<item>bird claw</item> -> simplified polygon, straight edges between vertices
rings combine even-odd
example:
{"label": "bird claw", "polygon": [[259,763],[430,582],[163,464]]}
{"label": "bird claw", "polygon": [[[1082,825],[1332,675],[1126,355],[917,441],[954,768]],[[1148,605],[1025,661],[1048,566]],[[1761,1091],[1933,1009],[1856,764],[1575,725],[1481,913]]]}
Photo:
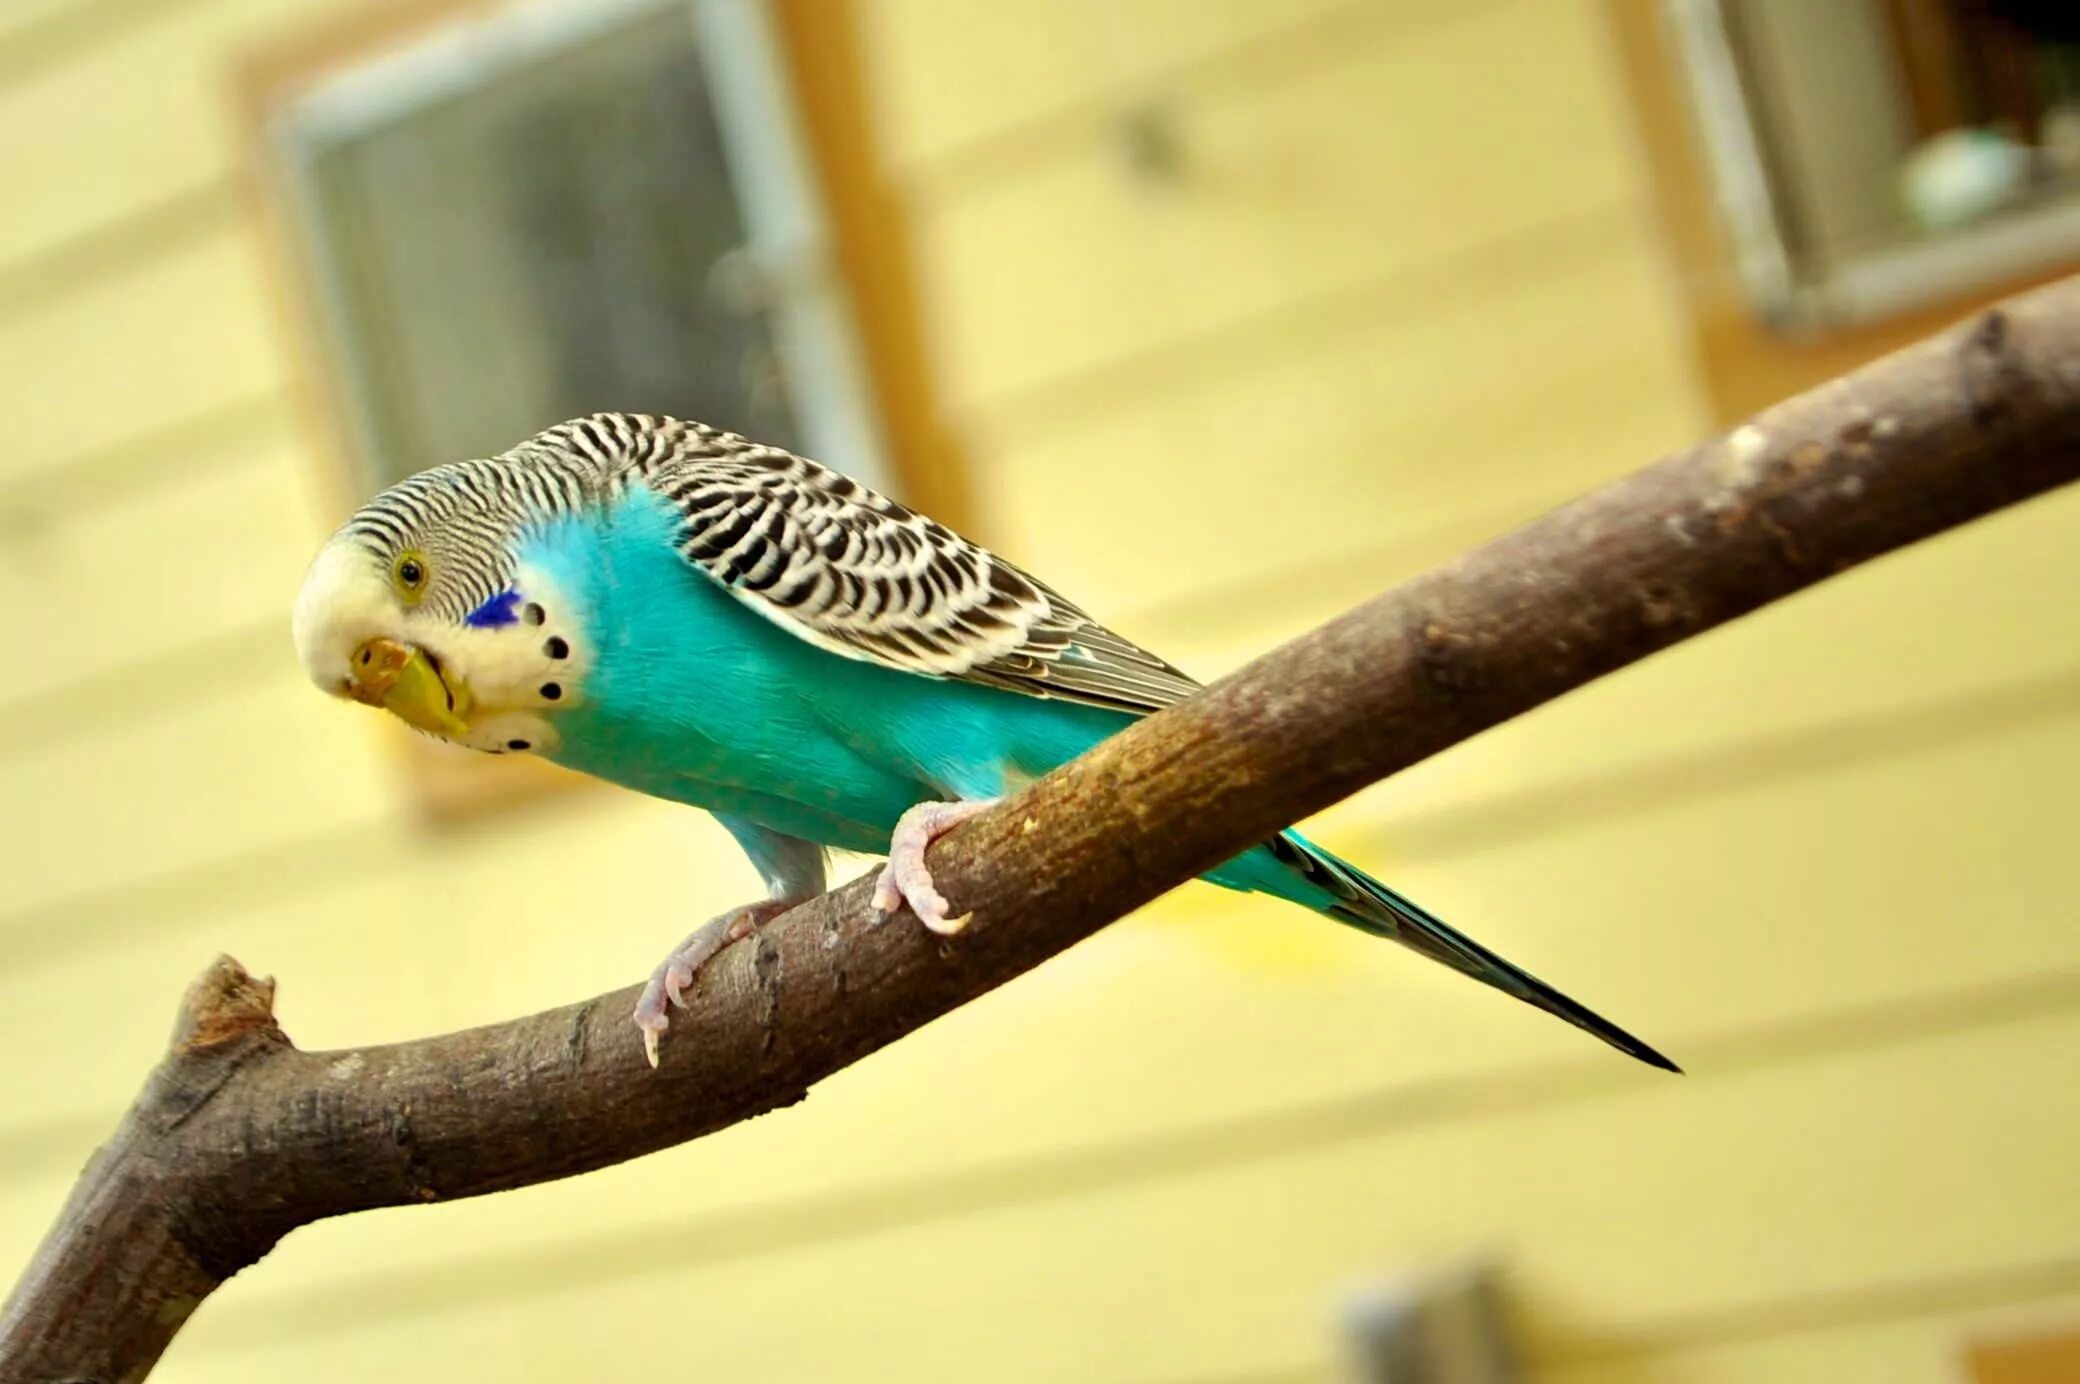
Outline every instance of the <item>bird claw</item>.
{"label": "bird claw", "polygon": [[632,1017],[641,1034],[646,1058],[653,1069],[659,1066],[659,1038],[670,1025],[663,974],[665,968],[661,967],[646,984],[639,998]]}
{"label": "bird claw", "polygon": [[[958,935],[972,920],[973,912],[950,916],[948,902],[936,889],[923,855],[932,842],[962,822],[989,809],[996,799],[974,801],[921,803],[904,812],[891,838],[888,862],[876,881],[872,905],[885,916],[906,904],[927,929],[942,936]],[[632,1015],[642,1039],[646,1058],[653,1068],[659,1066],[661,1037],[670,1027],[670,1009],[688,1009],[688,992],[705,966],[721,951],[801,900],[768,900],[726,912],[697,929],[650,975]]]}
{"label": "bird claw", "polygon": [[683,1010],[687,1008],[685,993],[692,983],[695,975],[695,969],[679,954],[675,954],[665,965],[662,978],[664,994],[673,1007]]}
{"label": "bird claw", "polygon": [[936,888],[923,854],[932,842],[959,824],[995,806],[996,799],[954,802],[928,802],[914,806],[903,814],[891,838],[888,861],[877,878],[872,903],[885,916],[907,903],[915,916],[930,930],[942,936],[954,936],[963,930],[973,918],[973,911],[949,917],[949,903]]}
{"label": "bird claw", "polygon": [[659,1040],[670,1025],[669,1008],[688,1009],[687,992],[703,968],[727,946],[752,934],[757,928],[801,901],[793,899],[766,900],[725,912],[696,929],[653,972],[640,995],[632,1017],[642,1037],[646,1057],[653,1069],[659,1065]]}

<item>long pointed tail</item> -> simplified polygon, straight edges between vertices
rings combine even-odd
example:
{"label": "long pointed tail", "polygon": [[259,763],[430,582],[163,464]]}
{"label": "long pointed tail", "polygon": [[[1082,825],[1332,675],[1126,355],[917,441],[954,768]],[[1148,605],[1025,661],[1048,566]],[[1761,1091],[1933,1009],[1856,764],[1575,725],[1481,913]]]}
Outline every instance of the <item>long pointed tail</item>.
{"label": "long pointed tail", "polygon": [[1324,910],[1331,917],[1368,933],[1394,941],[1562,1019],[1647,1064],[1675,1073],[1682,1070],[1659,1051],[1459,932],[1356,867],[1290,832],[1268,843],[1280,861],[1335,897]]}

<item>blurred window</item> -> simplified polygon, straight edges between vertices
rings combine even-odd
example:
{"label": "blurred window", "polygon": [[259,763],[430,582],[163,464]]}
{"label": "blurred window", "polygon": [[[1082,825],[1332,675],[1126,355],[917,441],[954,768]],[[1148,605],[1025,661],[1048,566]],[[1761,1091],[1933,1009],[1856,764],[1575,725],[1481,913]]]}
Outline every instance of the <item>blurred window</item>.
{"label": "blurred window", "polygon": [[434,463],[495,452],[562,418],[603,409],[678,414],[806,451],[884,487],[891,484],[770,19],[760,0],[540,0],[521,7],[455,18],[325,75],[270,111],[265,137],[288,192],[289,234],[312,294],[317,340],[363,494]]}
{"label": "blurred window", "polygon": [[2072,262],[2080,253],[2080,0],[1663,0],[1722,216],[1737,253],[1742,282],[1760,317],[1782,332],[1797,333],[1888,317]]}

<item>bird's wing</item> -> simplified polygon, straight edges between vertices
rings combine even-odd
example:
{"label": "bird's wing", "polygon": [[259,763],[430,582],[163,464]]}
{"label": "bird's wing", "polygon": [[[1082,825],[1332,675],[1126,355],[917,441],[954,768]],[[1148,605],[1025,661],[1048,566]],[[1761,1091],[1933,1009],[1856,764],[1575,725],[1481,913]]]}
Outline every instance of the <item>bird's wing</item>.
{"label": "bird's wing", "polygon": [[724,433],[696,429],[675,449],[644,467],[644,483],[682,512],[678,549],[689,563],[760,614],[803,639],[835,653],[911,673],[978,683],[1143,715],[1183,699],[1199,686],[1187,675],[1097,623],[1043,583],[944,526],[820,464]]}

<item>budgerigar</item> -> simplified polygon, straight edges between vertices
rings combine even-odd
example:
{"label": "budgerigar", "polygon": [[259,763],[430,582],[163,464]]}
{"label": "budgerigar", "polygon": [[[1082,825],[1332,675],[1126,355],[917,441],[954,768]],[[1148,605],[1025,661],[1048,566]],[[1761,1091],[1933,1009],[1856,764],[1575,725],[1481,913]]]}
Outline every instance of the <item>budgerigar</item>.
{"label": "budgerigar", "polygon": [[[1191,678],[1099,624],[1034,577],[935,522],[817,463],[704,425],[641,415],[599,414],[553,427],[496,458],[458,461],[411,476],[369,501],[319,552],[295,604],[294,637],[306,672],[324,692],[384,708],[426,733],[490,754],[530,753],[649,794],[709,809],[741,845],[768,884],[768,898],[728,911],[699,928],[655,970],[633,1016],[652,1063],[673,1006],[716,952],[825,887],[825,848],[887,854],[874,902],[945,934],[960,929],[923,862],[933,837],[1132,722],[1193,693]],[[1676,1068],[1652,1048],[1463,935],[1358,869],[1289,830],[1207,873],[1213,884],[1272,895],[1408,947],[1559,1017],[1655,1067]]]}

